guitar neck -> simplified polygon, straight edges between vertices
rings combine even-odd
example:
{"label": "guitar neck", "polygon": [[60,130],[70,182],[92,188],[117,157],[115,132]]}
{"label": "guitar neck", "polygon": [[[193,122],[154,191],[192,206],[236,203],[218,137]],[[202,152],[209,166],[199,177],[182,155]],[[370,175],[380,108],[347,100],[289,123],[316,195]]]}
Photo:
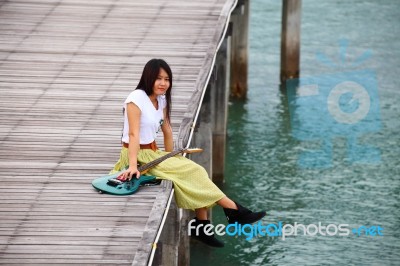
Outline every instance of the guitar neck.
{"label": "guitar neck", "polygon": [[142,173],[142,172],[146,172],[146,171],[167,159],[176,155],[183,152],[183,149],[179,149],[171,152],[155,160],[143,165],[138,168],[138,171]]}

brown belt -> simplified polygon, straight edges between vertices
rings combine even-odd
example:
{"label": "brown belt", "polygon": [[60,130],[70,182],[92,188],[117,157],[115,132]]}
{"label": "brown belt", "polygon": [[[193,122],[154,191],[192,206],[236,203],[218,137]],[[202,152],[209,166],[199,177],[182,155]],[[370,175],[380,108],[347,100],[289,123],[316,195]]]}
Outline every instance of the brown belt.
{"label": "brown belt", "polygon": [[[152,142],[148,144],[140,144],[140,149],[153,149],[151,150],[155,151],[157,150],[157,146],[155,141]],[[128,148],[129,148],[129,144],[128,143],[124,143],[124,142],[122,143],[123,147]]]}

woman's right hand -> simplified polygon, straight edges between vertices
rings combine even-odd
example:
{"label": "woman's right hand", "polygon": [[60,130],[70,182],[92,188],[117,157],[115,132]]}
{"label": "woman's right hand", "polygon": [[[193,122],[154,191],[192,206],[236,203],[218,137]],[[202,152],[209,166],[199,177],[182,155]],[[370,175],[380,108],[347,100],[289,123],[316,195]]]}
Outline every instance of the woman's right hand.
{"label": "woman's right hand", "polygon": [[140,176],[140,171],[135,167],[129,167],[126,171],[119,176],[118,179],[122,181],[129,180],[131,180],[133,176],[137,176],[136,177],[138,180]]}

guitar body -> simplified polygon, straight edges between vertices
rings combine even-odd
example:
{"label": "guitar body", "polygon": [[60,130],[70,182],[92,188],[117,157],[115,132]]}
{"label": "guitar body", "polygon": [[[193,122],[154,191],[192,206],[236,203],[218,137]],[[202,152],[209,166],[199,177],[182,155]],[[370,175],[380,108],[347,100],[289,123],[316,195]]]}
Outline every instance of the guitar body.
{"label": "guitar body", "polygon": [[150,169],[163,161],[176,155],[182,153],[191,153],[200,152],[203,150],[198,148],[190,149],[185,148],[173,151],[153,161],[143,165],[139,166],[138,169],[141,174],[140,178],[138,179],[134,177],[130,180],[126,180],[122,181],[122,179],[118,178],[125,170],[111,175],[108,175],[94,179],[92,182],[92,186],[98,191],[114,195],[130,195],[136,192],[140,186],[145,184],[156,183],[156,177],[147,175],[143,175]]}
{"label": "guitar body", "polygon": [[133,178],[129,181],[121,182],[117,182],[119,181],[115,179],[123,172],[120,172],[115,174],[103,176],[95,179],[92,182],[92,186],[101,193],[105,193],[115,195],[129,195],[133,194],[138,190],[139,186],[156,181],[156,177],[152,176],[145,175],[141,175],[139,179]]}

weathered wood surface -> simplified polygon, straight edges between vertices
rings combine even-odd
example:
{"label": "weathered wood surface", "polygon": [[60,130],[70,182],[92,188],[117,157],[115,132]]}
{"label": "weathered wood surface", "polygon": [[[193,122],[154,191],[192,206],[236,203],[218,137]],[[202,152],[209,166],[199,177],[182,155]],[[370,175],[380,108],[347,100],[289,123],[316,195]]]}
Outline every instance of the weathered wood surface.
{"label": "weathered wood surface", "polygon": [[165,182],[160,186],[143,188],[137,194],[127,197],[118,197],[95,193],[90,184],[92,179],[108,172],[118,158],[120,148],[119,141],[122,125],[121,103],[137,83],[145,62],[154,57],[165,58],[172,68],[174,75],[172,122],[175,138],[186,136],[195,108],[193,100],[204,87],[206,74],[211,68],[210,58],[214,55],[227,15],[234,1],[220,0],[187,1],[179,0],[119,0],[84,1],[78,0],[0,0],[0,263],[9,265],[80,264],[130,265],[134,261],[139,265],[145,262],[171,190],[171,184]]}

